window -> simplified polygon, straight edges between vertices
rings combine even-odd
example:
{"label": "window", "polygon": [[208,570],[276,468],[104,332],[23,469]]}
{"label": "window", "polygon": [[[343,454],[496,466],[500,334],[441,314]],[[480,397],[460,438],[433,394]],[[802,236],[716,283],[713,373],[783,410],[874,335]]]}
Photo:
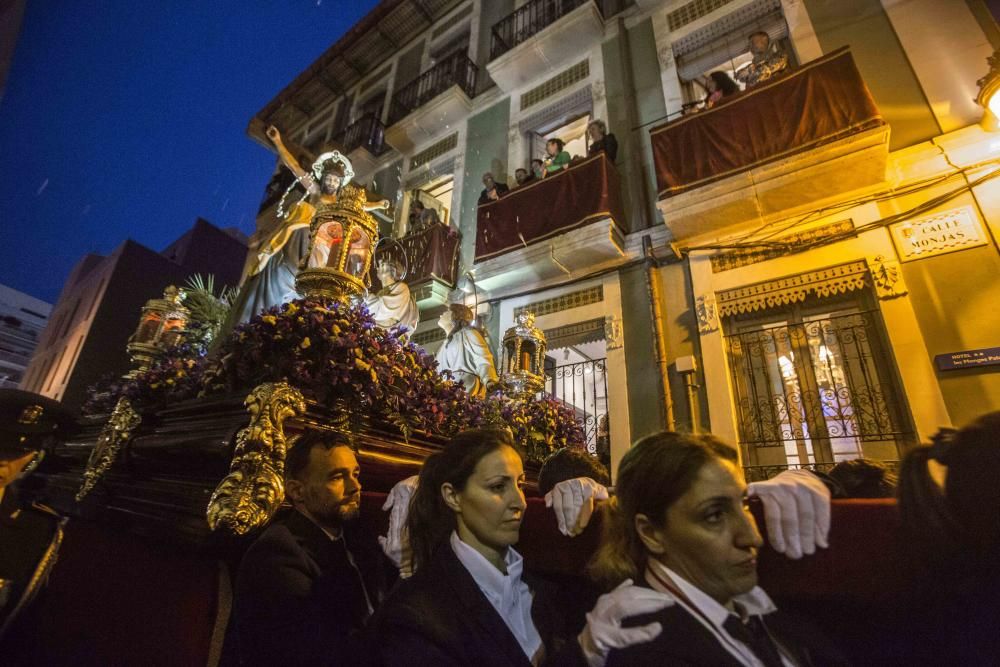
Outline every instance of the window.
{"label": "window", "polygon": [[532,159],[538,157],[543,159],[546,154],[545,147],[548,140],[558,138],[564,142],[566,151],[573,157],[577,156],[586,157],[589,143],[586,132],[591,116],[589,111],[568,121],[560,120],[556,127],[552,127],[554,123],[533,132],[529,135],[531,140],[531,150],[530,155]]}
{"label": "window", "polygon": [[884,336],[881,315],[867,292],[833,298],[809,297],[800,304],[751,316],[728,317],[726,338],[741,448],[749,465],[748,479],[770,476],[754,468],[816,466],[861,457],[897,461],[900,446],[910,442],[913,436],[901,397],[895,365]]}

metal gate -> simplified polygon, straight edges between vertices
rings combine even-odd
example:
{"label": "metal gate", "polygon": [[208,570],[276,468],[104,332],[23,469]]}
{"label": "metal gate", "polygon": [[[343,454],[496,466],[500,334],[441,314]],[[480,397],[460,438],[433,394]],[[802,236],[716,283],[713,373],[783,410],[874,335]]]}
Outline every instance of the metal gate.
{"label": "metal gate", "polygon": [[[546,372],[546,392],[574,411],[584,430],[588,451],[593,454],[598,453],[598,440],[608,438],[608,414],[606,359],[595,359],[577,363],[558,366]],[[607,445],[602,441],[602,447]]]}
{"label": "metal gate", "polygon": [[782,446],[788,467],[804,467],[862,456],[862,443],[895,444],[895,451],[914,438],[904,414],[902,395],[895,380],[894,362],[884,343],[877,311],[865,311],[768,326],[726,335],[740,440],[752,468],[758,463],[757,449]]}

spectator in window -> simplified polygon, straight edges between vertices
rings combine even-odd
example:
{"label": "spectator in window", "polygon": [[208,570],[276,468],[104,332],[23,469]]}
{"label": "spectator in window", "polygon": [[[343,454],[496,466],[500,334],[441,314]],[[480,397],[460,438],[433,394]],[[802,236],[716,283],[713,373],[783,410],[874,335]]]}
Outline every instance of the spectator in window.
{"label": "spectator in window", "polygon": [[421,231],[425,231],[437,225],[443,224],[436,210],[431,208],[425,208],[420,215],[419,226]]}
{"label": "spectator in window", "polygon": [[749,48],[753,57],[751,62],[736,74],[737,80],[744,83],[748,88],[763,82],[788,69],[788,54],[777,44],[772,44],[769,36],[766,32],[760,31],[749,35]]}
{"label": "spectator in window", "polygon": [[616,161],[618,149],[618,143],[614,134],[608,134],[606,125],[604,121],[599,119],[595,119],[588,124],[587,131],[588,135],[592,143],[588,146],[588,156],[593,156],[600,152],[605,152],[612,163]]}
{"label": "spectator in window", "polygon": [[705,86],[708,94],[705,99],[704,108],[708,109],[714,107],[724,99],[741,91],[738,85],[727,73],[720,71],[716,71],[710,73],[706,79]]}
{"label": "spectator in window", "polygon": [[421,224],[421,217],[424,212],[425,208],[421,201],[419,199],[415,199],[410,205],[407,231],[411,233],[419,231]]}
{"label": "spectator in window", "polygon": [[526,169],[522,168],[515,169],[515,178],[518,188],[536,180],[534,173],[530,172]]}
{"label": "spectator in window", "polygon": [[544,175],[544,162],[540,159],[536,158],[531,160],[531,172],[533,179],[541,179]]}
{"label": "spectator in window", "polygon": [[565,143],[560,139],[554,138],[547,141],[546,146],[546,158],[544,162],[543,177],[549,176],[553,174],[567,169],[571,160],[570,154],[564,150]]}
{"label": "spectator in window", "polygon": [[491,201],[496,201],[510,190],[506,183],[500,183],[496,182],[492,173],[488,172],[483,174],[482,180],[484,187],[479,198],[478,203],[480,205],[487,203]]}

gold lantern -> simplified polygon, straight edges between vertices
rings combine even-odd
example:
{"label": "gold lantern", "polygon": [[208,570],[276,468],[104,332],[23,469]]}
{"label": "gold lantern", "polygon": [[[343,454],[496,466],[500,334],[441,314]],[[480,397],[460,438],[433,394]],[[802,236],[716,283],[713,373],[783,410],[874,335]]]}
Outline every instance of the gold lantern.
{"label": "gold lantern", "polygon": [[336,201],[331,203],[321,203],[317,208],[311,224],[310,257],[326,256],[325,264],[301,269],[296,277],[296,289],[303,297],[335,299],[345,299],[361,296],[370,283],[369,272],[372,262],[373,252],[378,240],[378,223],[368,211],[385,206],[381,201],[374,205],[367,201],[366,189],[353,184],[347,184],[341,188]]}
{"label": "gold lantern", "polygon": [[183,340],[190,313],[182,304],[184,293],[175,286],[171,285],[165,289],[162,297],[151,299],[143,306],[138,326],[129,340],[126,348],[134,368],[127,376],[131,377],[149,368],[165,351]]}
{"label": "gold lantern", "polygon": [[544,361],[546,353],[546,340],[543,332],[534,325],[534,315],[529,312],[522,312],[515,317],[515,325],[506,331],[503,338],[503,355],[502,372],[500,382],[504,392],[513,398],[528,399],[543,390],[545,382],[544,375]]}

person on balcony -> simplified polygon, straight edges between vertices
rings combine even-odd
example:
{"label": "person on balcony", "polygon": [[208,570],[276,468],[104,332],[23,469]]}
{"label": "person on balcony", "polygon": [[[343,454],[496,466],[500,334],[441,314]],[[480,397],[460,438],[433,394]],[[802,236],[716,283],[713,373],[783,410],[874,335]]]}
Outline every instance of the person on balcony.
{"label": "person on balcony", "polygon": [[554,138],[547,141],[546,146],[546,157],[544,162],[543,177],[547,177],[555,173],[568,169],[572,158],[568,152],[564,150],[565,143],[560,139]]}
{"label": "person on balcony", "polygon": [[749,88],[759,84],[787,70],[789,65],[788,55],[777,43],[772,44],[769,36],[766,32],[760,31],[749,35],[749,48],[753,57],[751,62],[736,74],[736,79],[744,84]]}
{"label": "person on balcony", "polygon": [[588,124],[587,131],[589,137],[592,143],[588,146],[588,157],[596,154],[602,152],[606,153],[610,161],[613,163],[617,160],[618,144],[615,135],[607,133],[607,127],[604,121],[599,119],[595,119]]}
{"label": "person on balcony", "polygon": [[419,310],[407,284],[399,279],[401,272],[399,264],[394,261],[381,260],[376,264],[376,274],[382,286],[379,291],[366,297],[365,304],[377,325],[386,329],[400,328],[405,330],[408,335],[414,331],[419,321]]}
{"label": "person on balcony", "polygon": [[738,84],[727,74],[721,71],[713,71],[706,77],[704,86],[707,92],[704,102],[704,109],[710,109],[717,105],[726,98],[740,92]]}
{"label": "person on balcony", "polygon": [[530,161],[531,169],[530,169],[533,179],[539,179],[543,178],[545,172],[544,167],[544,163],[540,158],[535,158]]}
{"label": "person on balcony", "polygon": [[631,447],[620,463],[616,484],[617,503],[611,513],[608,529],[593,563],[591,573],[608,586],[630,580],[670,597],[675,604],[630,619],[628,625],[661,624],[665,631],[650,642],[612,650],[606,664],[639,667],[646,665],[739,665],[772,667],[850,664],[817,630],[777,609],[768,595],[757,585],[757,554],[764,542],[746,505],[749,491],[738,463],[737,451],[712,437],[662,432],[645,437]]}
{"label": "person on balcony", "polygon": [[530,172],[526,169],[522,168],[515,169],[515,179],[518,187],[521,187],[530,183],[536,180],[534,173]]}
{"label": "person on balcony", "polygon": [[421,217],[425,210],[424,204],[418,199],[414,199],[411,204],[409,211],[408,220],[407,233],[415,233],[420,231],[421,223]]}
{"label": "person on balcony", "polygon": [[460,304],[450,304],[440,317],[437,324],[446,332],[447,338],[436,355],[439,370],[451,372],[471,396],[484,397],[498,379],[493,357],[483,333],[472,325],[474,314],[470,307]]}
{"label": "person on balcony", "polygon": [[487,172],[483,174],[482,180],[484,187],[480,195],[478,202],[479,205],[498,200],[502,196],[508,193],[510,189],[506,183],[500,183],[496,182],[491,172]]}

